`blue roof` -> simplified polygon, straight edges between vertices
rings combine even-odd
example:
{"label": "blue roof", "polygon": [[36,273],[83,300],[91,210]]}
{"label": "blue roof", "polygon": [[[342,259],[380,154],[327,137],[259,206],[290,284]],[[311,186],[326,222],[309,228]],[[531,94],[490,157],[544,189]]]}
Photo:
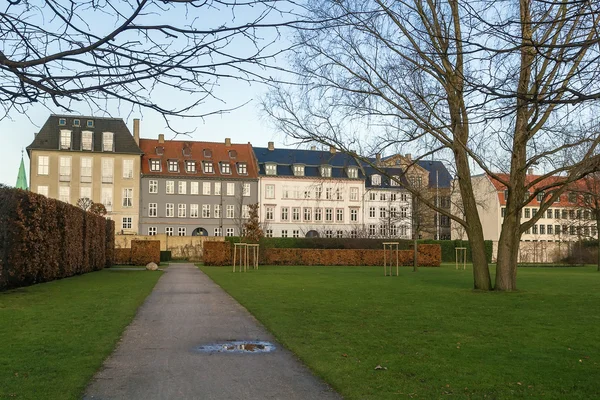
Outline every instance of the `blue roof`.
{"label": "blue roof", "polygon": [[[294,164],[300,164],[305,166],[304,176],[315,177],[321,177],[319,167],[323,165],[328,165],[332,166],[332,178],[347,178],[346,167],[352,166],[359,167],[358,162],[351,156],[340,152],[332,153],[327,151],[296,149],[276,149],[270,150],[267,148],[257,147],[253,147],[259,166],[259,175],[266,175],[265,170],[265,163],[277,163],[277,176],[294,176],[292,168]],[[363,175],[359,169],[359,178],[364,179]]]}
{"label": "blue roof", "polygon": [[[419,160],[418,165],[425,169],[429,171],[429,187],[450,188],[451,186],[452,177],[442,161],[435,161]],[[439,178],[439,182],[436,181],[436,177]]]}
{"label": "blue roof", "polygon": [[[390,183],[391,179],[387,176],[383,175],[376,169],[368,166],[364,166],[363,168],[367,177],[365,185],[368,188],[380,188],[385,189],[389,188],[398,189],[402,189],[403,187],[398,185],[392,186]],[[399,176],[402,183],[406,186],[408,183],[404,175],[402,168],[389,168],[382,168],[388,175],[393,176]],[[381,175],[381,185],[373,185],[371,181],[371,177],[375,174]]]}

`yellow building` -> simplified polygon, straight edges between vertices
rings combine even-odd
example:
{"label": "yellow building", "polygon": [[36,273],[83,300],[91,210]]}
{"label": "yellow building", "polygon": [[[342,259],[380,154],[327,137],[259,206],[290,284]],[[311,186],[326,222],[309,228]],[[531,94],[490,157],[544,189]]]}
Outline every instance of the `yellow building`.
{"label": "yellow building", "polygon": [[117,233],[137,233],[138,227],[140,189],[140,167],[141,151],[139,147],[139,120],[134,120],[134,132],[133,136],[122,119],[79,116],[51,115],[27,149],[30,160],[30,190],[75,205],[82,198],[90,198],[93,202],[104,204],[108,212],[106,217],[114,220]]}

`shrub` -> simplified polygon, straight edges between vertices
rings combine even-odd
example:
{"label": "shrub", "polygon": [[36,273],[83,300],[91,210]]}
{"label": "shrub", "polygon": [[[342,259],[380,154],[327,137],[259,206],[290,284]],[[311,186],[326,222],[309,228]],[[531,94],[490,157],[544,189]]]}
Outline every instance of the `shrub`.
{"label": "shrub", "polygon": [[216,266],[231,265],[232,261],[232,252],[231,248],[232,246],[229,241],[220,242],[210,241],[204,242],[203,259],[204,265],[212,266]]}
{"label": "shrub", "polygon": [[114,251],[114,260],[115,264],[122,265],[130,265],[131,263],[131,248],[115,248]]}
{"label": "shrub", "polygon": [[134,265],[142,265],[144,266],[151,262],[158,264],[160,264],[160,240],[131,240],[131,263]]}

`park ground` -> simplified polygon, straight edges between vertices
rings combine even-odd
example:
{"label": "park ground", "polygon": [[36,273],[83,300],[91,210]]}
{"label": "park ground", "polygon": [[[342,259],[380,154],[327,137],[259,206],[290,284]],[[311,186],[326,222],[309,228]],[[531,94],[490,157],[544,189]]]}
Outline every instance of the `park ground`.
{"label": "park ground", "polygon": [[559,268],[520,268],[518,272],[519,291],[513,293],[477,292],[472,290],[472,270],[455,270],[454,265],[444,265],[440,268],[422,268],[415,273],[409,268],[401,268],[399,277],[384,277],[382,267],[262,267],[257,271],[234,273],[228,268],[200,267],[209,276],[245,307],[310,368],[347,399],[447,398],[510,399],[514,398],[587,399],[600,397],[600,276],[594,267]]}

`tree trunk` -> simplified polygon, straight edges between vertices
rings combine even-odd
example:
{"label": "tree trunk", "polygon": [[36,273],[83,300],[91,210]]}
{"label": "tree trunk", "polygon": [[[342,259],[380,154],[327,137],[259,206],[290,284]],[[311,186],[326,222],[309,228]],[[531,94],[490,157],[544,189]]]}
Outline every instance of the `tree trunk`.
{"label": "tree trunk", "polygon": [[596,212],[597,216],[596,221],[597,242],[598,251],[597,258],[597,271],[600,272],[600,214],[597,210]]}
{"label": "tree trunk", "polygon": [[418,270],[418,245],[416,231],[413,235],[413,249],[414,253],[413,264],[413,272],[417,272]]}
{"label": "tree trunk", "polygon": [[521,235],[519,234],[520,224],[518,214],[506,212],[498,245],[497,262],[495,284],[495,289],[503,291],[512,291],[516,290],[516,280],[518,256],[520,240]]}

